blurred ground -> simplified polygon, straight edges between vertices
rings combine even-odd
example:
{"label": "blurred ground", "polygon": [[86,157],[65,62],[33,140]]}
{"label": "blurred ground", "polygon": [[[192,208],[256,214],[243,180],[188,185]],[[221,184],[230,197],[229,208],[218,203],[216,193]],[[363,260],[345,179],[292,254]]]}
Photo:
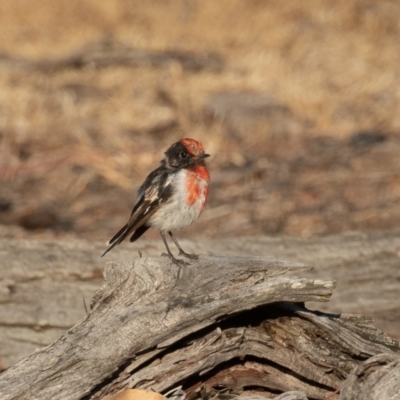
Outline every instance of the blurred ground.
{"label": "blurred ground", "polygon": [[[354,230],[394,228],[400,224],[400,1],[288,0],[284,2],[252,0],[154,0],[145,2],[121,0],[59,0],[55,2],[15,0],[0,3],[0,24],[2,35],[0,52],[0,237],[78,237],[107,240],[124,224],[130,212],[136,190],[146,174],[157,166],[164,150],[181,137],[199,138],[212,156],[209,160],[212,177],[209,206],[199,220],[187,230],[188,235],[210,237],[273,234],[310,236]],[[128,62],[123,56],[129,53],[134,58]],[[158,236],[150,231],[146,237]]]}

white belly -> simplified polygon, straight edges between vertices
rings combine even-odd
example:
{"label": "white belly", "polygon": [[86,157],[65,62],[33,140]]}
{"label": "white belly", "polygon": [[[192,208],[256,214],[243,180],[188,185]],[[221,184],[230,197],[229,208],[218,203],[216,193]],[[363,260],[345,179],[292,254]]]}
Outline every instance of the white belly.
{"label": "white belly", "polygon": [[168,231],[179,230],[192,224],[199,216],[204,206],[206,199],[206,191],[209,183],[204,179],[198,178],[198,183],[200,190],[200,194],[193,204],[188,204],[187,200],[186,181],[187,174],[191,174],[191,172],[187,170],[183,170],[175,175],[173,184],[176,189],[170,200],[162,205],[158,211],[150,218],[149,225],[161,231]]}

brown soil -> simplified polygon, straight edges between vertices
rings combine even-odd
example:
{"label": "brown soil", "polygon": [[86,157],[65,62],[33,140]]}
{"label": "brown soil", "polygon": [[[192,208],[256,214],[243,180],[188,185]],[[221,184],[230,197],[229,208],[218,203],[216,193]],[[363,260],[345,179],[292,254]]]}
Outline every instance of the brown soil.
{"label": "brown soil", "polygon": [[[55,2],[16,0],[0,5],[1,46],[0,51],[0,237],[82,237],[106,241],[129,217],[135,191],[148,172],[157,166],[166,147],[183,136],[200,139],[212,157],[209,162],[212,178],[209,206],[199,220],[186,233],[191,236],[219,237],[262,234],[319,235],[358,229],[386,229],[400,225],[400,7],[399,1],[290,0],[283,2],[249,0],[147,1],[59,0]],[[164,62],[144,62],[134,65],[113,61],[104,66],[97,62],[56,64],[87,45],[84,55],[111,44],[165,55]],[[205,57],[205,67],[187,67],[174,53],[185,56],[193,64]],[[218,69],[210,60],[217,59]]]}

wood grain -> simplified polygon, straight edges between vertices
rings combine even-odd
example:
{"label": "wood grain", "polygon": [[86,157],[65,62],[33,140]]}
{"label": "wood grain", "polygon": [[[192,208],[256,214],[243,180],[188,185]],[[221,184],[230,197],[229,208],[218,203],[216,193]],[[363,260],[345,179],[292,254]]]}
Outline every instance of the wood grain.
{"label": "wood grain", "polygon": [[[7,368],[37,349],[50,344],[71,327],[85,317],[84,299],[88,304],[103,280],[104,259],[99,258],[105,248],[105,244],[83,241],[62,241],[10,240],[2,239],[0,244],[0,355],[3,366]],[[374,318],[374,324],[395,339],[400,340],[400,267],[400,230],[387,232],[357,233],[310,239],[253,237],[223,239],[216,241],[199,240],[195,242],[182,239],[182,245],[188,251],[202,254],[255,255],[305,263],[312,266],[312,270],[302,272],[302,276],[314,279],[333,279],[338,283],[334,294],[328,303],[308,303],[308,307],[313,307],[323,311],[338,313],[357,313]],[[149,241],[143,240],[136,245],[124,244],[115,249],[109,258],[118,262],[136,259],[138,248],[146,256],[159,256],[164,249],[161,241]]]}
{"label": "wood grain", "polygon": [[[92,282],[100,283],[100,271],[93,256],[98,246],[82,242],[18,242],[8,241],[5,260],[11,265],[4,272],[1,284],[4,306],[16,303],[17,314],[5,309],[5,318],[18,320],[36,306],[31,300],[36,294],[40,307],[37,315],[29,316],[25,329],[37,332],[43,338],[46,331],[62,331],[68,317],[61,315],[62,302],[56,315],[50,312],[53,306],[45,300],[65,292],[73,295],[64,297],[83,312],[81,288],[86,286],[94,293],[90,312],[83,320],[51,345],[36,352],[0,375],[0,397],[6,399],[55,398],[60,386],[66,389],[57,398],[74,399],[98,399],[128,387],[156,390],[163,393],[183,383],[190,400],[201,398],[204,390],[224,387],[240,395],[251,395],[245,388],[257,387],[264,396],[272,397],[281,392],[288,396],[321,398],[344,385],[345,380],[364,360],[381,353],[391,354],[398,349],[398,343],[371,325],[371,318],[345,314],[326,314],[307,310],[302,304],[306,301],[326,302],[332,294],[335,282],[318,279],[296,278],[290,275],[310,276],[313,272],[304,264],[259,257],[232,257],[202,256],[199,262],[180,268],[163,258],[139,258],[132,262],[112,262],[107,264],[102,287],[95,292]],[[347,237],[348,250],[354,251],[354,245]],[[49,312],[47,321],[40,313],[41,309]],[[314,249],[313,255],[317,260],[322,256]],[[236,251],[244,244],[237,240]],[[127,256],[117,250],[116,257]],[[231,241],[218,244],[229,247]],[[368,250],[376,257],[376,250]]]}
{"label": "wood grain", "polygon": [[63,388],[63,399],[77,399],[89,394],[112,375],[129,360],[134,359],[133,366],[137,368],[164,349],[172,346],[184,338],[236,313],[267,304],[281,302],[327,301],[332,293],[334,283],[330,281],[316,281],[286,276],[295,270],[298,274],[307,269],[304,265],[255,257],[202,257],[199,261],[186,268],[180,268],[163,258],[143,258],[131,263],[108,263],[105,275],[106,282],[93,304],[93,309],[82,322],[74,327],[51,345],[32,354],[0,375],[0,397],[5,400],[31,398],[52,399],[59,394],[60,384]]}

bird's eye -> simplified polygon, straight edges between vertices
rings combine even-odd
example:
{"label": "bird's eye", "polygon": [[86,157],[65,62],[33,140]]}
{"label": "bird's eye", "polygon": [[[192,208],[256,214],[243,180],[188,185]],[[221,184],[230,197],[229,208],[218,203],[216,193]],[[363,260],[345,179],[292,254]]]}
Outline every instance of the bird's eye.
{"label": "bird's eye", "polygon": [[186,152],[181,152],[180,155],[181,158],[186,158],[187,154]]}

